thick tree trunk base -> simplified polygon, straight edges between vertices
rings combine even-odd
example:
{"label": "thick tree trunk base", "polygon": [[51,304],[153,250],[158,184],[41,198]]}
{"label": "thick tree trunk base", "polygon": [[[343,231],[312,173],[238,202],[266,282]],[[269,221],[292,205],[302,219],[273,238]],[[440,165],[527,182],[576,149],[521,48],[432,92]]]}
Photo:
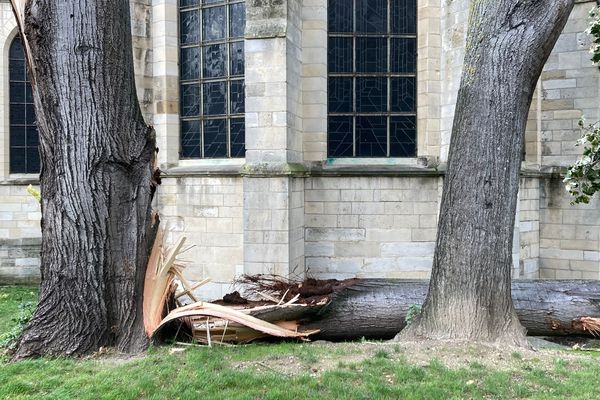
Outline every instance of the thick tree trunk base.
{"label": "thick tree trunk base", "polygon": [[[385,280],[372,279],[360,281],[332,295],[330,304],[315,317],[301,323],[301,330],[320,329],[319,333],[310,337],[316,340],[350,340],[364,337],[371,339],[393,339],[406,325],[405,318],[411,307],[423,305],[428,289],[429,281]],[[512,296],[518,319],[529,335],[542,336],[591,335],[577,319],[584,316],[600,317],[600,281],[541,281],[512,281]],[[495,342],[517,346],[525,346],[524,332],[518,328],[517,320],[508,325],[504,332],[495,337],[475,336],[466,334],[462,337],[458,336],[449,336],[443,332],[422,330],[414,331],[409,330],[399,338],[427,338],[441,340],[473,340],[483,342]]]}

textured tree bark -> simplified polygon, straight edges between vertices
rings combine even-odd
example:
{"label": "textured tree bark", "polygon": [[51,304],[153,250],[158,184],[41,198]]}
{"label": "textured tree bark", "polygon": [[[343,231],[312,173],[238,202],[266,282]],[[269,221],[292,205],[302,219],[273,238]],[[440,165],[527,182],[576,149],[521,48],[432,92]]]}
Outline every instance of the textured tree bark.
{"label": "textured tree bark", "polygon": [[[428,288],[428,281],[376,280],[361,280],[361,281],[334,294],[329,304],[317,315],[302,322],[301,330],[321,329],[319,333],[310,338],[315,339],[338,340],[351,340],[363,337],[373,339],[391,339],[406,326],[405,318],[410,306],[423,304]],[[548,336],[579,335],[590,335],[590,332],[583,330],[581,325],[577,323],[577,318],[583,316],[600,317],[600,281],[512,281],[512,296],[518,317],[529,335]]]}
{"label": "textured tree bark", "polygon": [[453,339],[503,343],[526,346],[523,330],[515,314],[510,294],[511,250],[523,139],[527,117],[534,89],[543,67],[574,5],[574,0],[472,0],[465,59],[454,119],[447,171],[445,176],[430,289],[419,319],[401,334],[406,338]]}
{"label": "textured tree bark", "polygon": [[95,351],[102,347],[115,347],[124,352],[139,352],[146,348],[148,340],[143,327],[142,298],[145,269],[158,222],[151,209],[151,200],[156,183],[152,177],[155,152],[155,137],[153,129],[145,124],[137,99],[134,79],[129,0],[62,1],[48,0],[13,0],[13,6],[27,51],[39,132],[42,167],[40,178],[42,197],[42,250],[41,283],[39,305],[19,340],[14,355],[16,359],[41,355],[81,355]]}

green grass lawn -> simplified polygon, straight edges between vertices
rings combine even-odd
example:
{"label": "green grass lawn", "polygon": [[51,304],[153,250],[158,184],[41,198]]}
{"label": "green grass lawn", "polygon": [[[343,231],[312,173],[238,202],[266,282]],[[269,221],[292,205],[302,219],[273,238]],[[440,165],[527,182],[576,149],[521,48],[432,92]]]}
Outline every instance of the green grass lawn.
{"label": "green grass lawn", "polygon": [[[457,349],[440,349],[384,343],[357,342],[341,344],[319,343],[287,343],[208,348],[204,347],[168,346],[151,348],[145,356],[130,358],[113,354],[101,354],[82,360],[60,359],[41,359],[10,363],[6,357],[0,359],[0,399],[254,399],[452,399],[475,398],[592,399],[600,397],[600,360],[591,353],[549,350],[537,352],[507,353],[467,345]],[[31,301],[36,295],[31,289],[15,288],[0,288],[0,330],[7,331],[15,324],[11,319],[22,301]]]}

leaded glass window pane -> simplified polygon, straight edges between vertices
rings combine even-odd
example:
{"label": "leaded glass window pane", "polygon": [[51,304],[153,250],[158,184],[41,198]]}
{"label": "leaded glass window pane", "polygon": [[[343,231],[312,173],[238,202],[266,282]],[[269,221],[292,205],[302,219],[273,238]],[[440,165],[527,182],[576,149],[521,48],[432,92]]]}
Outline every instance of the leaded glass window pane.
{"label": "leaded glass window pane", "polygon": [[195,80],[200,78],[200,52],[198,47],[191,47],[189,48],[182,48],[180,54],[180,78],[183,82],[183,80]]}
{"label": "leaded glass window pane", "polygon": [[346,32],[350,33],[353,32],[353,0],[328,0],[328,24],[330,32]]}
{"label": "leaded glass window pane", "polygon": [[417,0],[393,0],[391,3],[391,32],[394,34],[411,34],[416,35],[416,20]]}
{"label": "leaded glass window pane", "polygon": [[245,157],[244,97],[244,52],[245,0],[180,0],[180,74],[181,158],[210,158]]}
{"label": "leaded glass window pane", "polygon": [[331,157],[353,157],[353,118],[344,116],[328,117],[328,152]]}
{"label": "leaded glass window pane", "polygon": [[393,38],[391,41],[391,73],[405,73],[412,74],[416,73],[416,39],[412,38]]}
{"label": "leaded glass window pane", "polygon": [[410,157],[416,154],[416,116],[395,116],[390,119],[390,152],[392,157]]}
{"label": "leaded glass window pane", "polygon": [[356,127],[357,157],[385,157],[387,154],[387,117],[381,116],[358,116],[355,121]]}
{"label": "leaded glass window pane", "polygon": [[211,119],[204,121],[204,153],[206,158],[223,158],[227,156],[227,131],[226,127],[227,121],[226,119]]}
{"label": "leaded glass window pane", "polygon": [[414,157],[416,153],[416,0],[329,0],[328,8],[328,157]]}
{"label": "leaded glass window pane", "polygon": [[416,107],[416,82],[414,77],[400,77],[396,78],[391,78],[391,112],[401,112],[412,113],[416,112],[415,105]]}
{"label": "leaded glass window pane", "polygon": [[330,113],[351,113],[353,110],[353,79],[345,77],[333,77],[328,79],[328,90],[329,96],[328,109]]}
{"label": "leaded glass window pane", "polygon": [[202,10],[203,18],[202,17],[203,31],[203,42],[210,41],[221,40],[225,38],[226,24],[225,7],[214,7],[210,8],[206,8]]}
{"label": "leaded glass window pane", "polygon": [[330,37],[328,44],[328,68],[329,72],[348,73],[352,73],[353,69],[353,39],[348,37]]}
{"label": "leaded glass window pane", "polygon": [[386,112],[387,108],[387,78],[381,77],[361,77],[356,79],[356,111],[360,113],[369,113]]}
{"label": "leaded glass window pane", "polygon": [[203,71],[205,79],[224,77],[226,74],[226,58],[227,54],[226,49],[227,44],[217,44],[213,45],[204,46],[204,54]]}
{"label": "leaded glass window pane", "polygon": [[355,0],[355,24],[357,33],[384,33],[388,32],[387,16],[388,12],[387,4],[389,0]]}
{"label": "leaded glass window pane", "polygon": [[356,72],[367,73],[387,72],[388,66],[387,45],[388,39],[384,38],[364,37],[358,37],[356,40]]}
{"label": "leaded glass window pane", "polygon": [[204,95],[203,102],[204,106],[203,110],[204,116],[222,115],[226,115],[226,86],[225,82],[221,81],[219,82],[211,82],[203,85],[203,91]]}
{"label": "leaded glass window pane", "polygon": [[20,38],[18,36],[12,41],[9,51],[9,167],[10,173],[38,173],[40,169],[40,160],[38,147],[39,143],[31,85],[28,78],[24,53]]}

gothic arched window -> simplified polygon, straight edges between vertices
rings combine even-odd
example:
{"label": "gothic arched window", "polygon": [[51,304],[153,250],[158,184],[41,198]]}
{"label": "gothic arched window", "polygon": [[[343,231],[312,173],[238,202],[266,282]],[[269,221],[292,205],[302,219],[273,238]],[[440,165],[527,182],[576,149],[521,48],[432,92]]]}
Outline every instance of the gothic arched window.
{"label": "gothic arched window", "polygon": [[38,137],[31,85],[28,78],[24,51],[19,35],[12,40],[9,52],[9,124],[10,128],[9,145],[9,157],[10,173],[40,173],[40,161],[38,147]]}

